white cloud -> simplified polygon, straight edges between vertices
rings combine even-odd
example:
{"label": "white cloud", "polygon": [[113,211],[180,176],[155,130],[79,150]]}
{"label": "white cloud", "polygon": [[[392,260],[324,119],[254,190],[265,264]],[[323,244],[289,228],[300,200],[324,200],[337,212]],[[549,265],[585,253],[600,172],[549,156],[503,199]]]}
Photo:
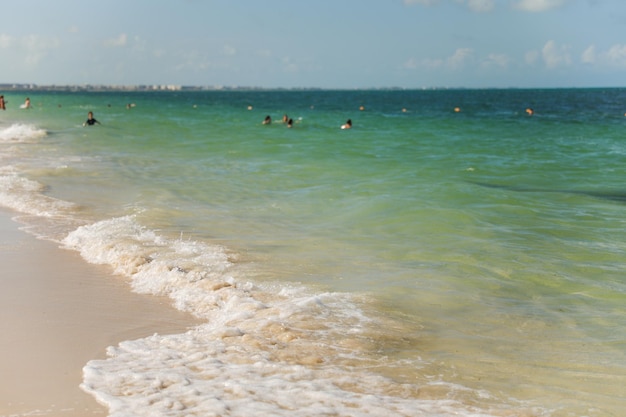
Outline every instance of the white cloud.
{"label": "white cloud", "polygon": [[299,67],[295,62],[294,63],[290,57],[284,57],[280,60],[282,61],[283,71],[291,73],[295,73],[299,71]]}
{"label": "white cloud", "polygon": [[457,69],[464,66],[467,61],[471,58],[473,54],[473,50],[469,48],[458,48],[452,56],[447,59],[447,66],[452,69]]}
{"label": "white cloud", "polygon": [[222,51],[224,55],[226,55],[231,56],[236,55],[237,51],[233,46],[229,45],[224,45]]}
{"label": "white cloud", "polygon": [[626,67],[626,45],[617,44],[612,46],[609,50],[606,55],[610,64],[615,65],[622,67]]}
{"label": "white cloud", "polygon": [[569,51],[570,50],[569,46],[558,46],[555,41],[551,40],[544,45],[542,52],[542,56],[546,65],[549,69],[553,69],[558,67],[562,65],[571,65],[571,59]]}
{"label": "white cloud", "polygon": [[[453,0],[459,4],[466,5],[471,11],[478,12],[488,12],[492,10],[495,6],[497,0]],[[433,6],[441,2],[438,0],[403,0],[404,4],[408,6],[417,5],[415,4],[421,5],[427,7]]]}
{"label": "white cloud", "polygon": [[57,38],[53,38],[41,37],[37,35],[29,35],[21,38],[21,45],[29,51],[40,51],[57,48],[61,44]]}
{"label": "white cloud", "polygon": [[596,46],[592,45],[585,49],[581,55],[580,59],[582,63],[607,68],[611,67],[626,68],[626,44],[615,44],[607,50],[601,51],[597,50]]}
{"label": "white cloud", "polygon": [[423,69],[432,70],[436,70],[444,68],[450,70],[456,70],[463,67],[473,59],[474,50],[470,48],[458,48],[452,55],[444,59],[438,58],[426,58],[419,60],[411,58],[402,65],[402,68],[409,70]]}
{"label": "white cloud", "polygon": [[439,0],[403,0],[405,5],[409,5],[419,4],[425,6],[431,6],[439,2]]}
{"label": "white cloud", "polygon": [[19,68],[20,71],[33,69],[39,66],[43,59],[48,55],[50,51],[60,47],[61,43],[57,37],[44,37],[32,34],[18,38],[5,34],[0,34],[0,49],[5,49],[11,51],[14,55],[11,59],[12,64],[15,68]]}
{"label": "white cloud", "polygon": [[592,64],[596,62],[596,54],[595,45],[591,45],[582,53],[581,57],[581,61],[586,64]]}
{"label": "white cloud", "polygon": [[565,4],[567,0],[520,0],[513,3],[513,7],[519,10],[529,12],[543,12],[552,9],[557,8]]}
{"label": "white cloud", "polygon": [[127,36],[124,32],[118,36],[118,37],[105,40],[104,45],[110,47],[122,47],[126,45],[127,43]]}
{"label": "white cloud", "polygon": [[177,71],[202,71],[212,67],[213,66],[204,54],[199,52],[196,50],[191,50],[189,51],[182,51],[178,54],[176,59],[177,63],[174,68]]}
{"label": "white cloud", "polygon": [[469,9],[475,12],[482,12],[480,13],[488,12],[494,9],[495,5],[495,0],[467,0],[467,5]]}
{"label": "white cloud", "polygon": [[528,51],[525,55],[525,62],[530,65],[534,65],[537,61],[539,58],[539,52],[535,50],[530,50],[532,51]]}
{"label": "white cloud", "polygon": [[429,58],[423,59],[418,61],[416,58],[411,58],[405,62],[402,67],[409,70],[415,70],[421,68],[432,69],[436,69],[440,68],[444,65],[444,61],[440,59],[433,59]]}
{"label": "white cloud", "polygon": [[58,48],[60,45],[60,41],[56,38],[41,37],[37,35],[29,35],[20,39],[20,46],[22,51],[25,52],[23,63],[28,67],[34,67],[38,65],[42,58],[46,56],[49,50]]}
{"label": "white cloud", "polygon": [[488,55],[488,56],[483,62],[483,67],[494,67],[507,68],[510,62],[510,58],[503,54],[497,54],[493,53]]}
{"label": "white cloud", "polygon": [[402,66],[402,68],[412,70],[417,69],[419,65],[416,59],[414,58],[409,58]]}
{"label": "white cloud", "polygon": [[9,48],[14,43],[14,39],[10,36],[5,34],[1,34],[0,37],[0,48]]}
{"label": "white cloud", "polygon": [[132,46],[133,52],[137,53],[146,51],[148,48],[148,42],[138,36],[134,36],[132,40]]}

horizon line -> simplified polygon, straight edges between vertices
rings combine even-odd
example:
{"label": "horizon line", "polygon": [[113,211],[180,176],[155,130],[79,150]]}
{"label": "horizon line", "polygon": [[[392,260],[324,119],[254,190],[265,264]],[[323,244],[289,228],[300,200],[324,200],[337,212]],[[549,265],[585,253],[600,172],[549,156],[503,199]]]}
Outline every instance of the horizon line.
{"label": "horizon line", "polygon": [[439,90],[546,90],[573,89],[615,89],[626,88],[625,86],[606,86],[532,87],[521,87],[517,86],[499,87],[494,86],[484,87],[448,86],[403,87],[397,86],[373,87],[354,87],[350,88],[330,87],[265,87],[259,86],[193,85],[171,84],[49,84],[23,83],[0,83],[0,90],[43,90],[66,91],[149,91],[162,92],[169,91],[173,92],[182,91],[297,91],[369,91],[373,90],[390,91],[416,91]]}

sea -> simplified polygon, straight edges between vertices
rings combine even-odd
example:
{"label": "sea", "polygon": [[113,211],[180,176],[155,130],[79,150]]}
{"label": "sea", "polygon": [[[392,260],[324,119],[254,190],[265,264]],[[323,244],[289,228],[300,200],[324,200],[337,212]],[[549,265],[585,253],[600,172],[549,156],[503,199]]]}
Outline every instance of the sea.
{"label": "sea", "polygon": [[[111,280],[126,280],[129,291],[169,298],[173,306],[198,318],[202,323],[181,334],[160,334],[107,347],[106,357],[84,363],[82,389],[107,407],[110,416],[315,416],[598,417],[623,416],[626,409],[626,88],[589,89],[278,90],[250,90],[58,92],[30,90],[4,92],[8,110],[0,112],[0,205],[14,211],[26,231],[81,255],[85,262],[107,266]],[[82,126],[91,110],[99,124]],[[18,108],[28,95],[32,109]],[[284,115],[293,120],[292,128],[282,121]],[[340,128],[350,118],[352,129]]]}

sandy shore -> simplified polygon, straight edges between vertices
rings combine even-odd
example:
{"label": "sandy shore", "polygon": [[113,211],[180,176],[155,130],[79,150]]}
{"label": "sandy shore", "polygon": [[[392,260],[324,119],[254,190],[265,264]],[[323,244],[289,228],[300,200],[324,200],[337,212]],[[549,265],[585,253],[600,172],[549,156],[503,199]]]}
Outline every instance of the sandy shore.
{"label": "sandy shore", "polygon": [[18,224],[11,220],[12,213],[0,209],[0,350],[0,416],[22,416],[31,415],[60,417],[107,416],[107,410],[79,388],[82,378],[82,368],[91,359],[105,357],[105,348],[123,340],[134,339],[158,333],[181,332],[197,322],[190,316],[179,312],[169,306],[167,300],[132,293],[128,285],[122,278],[112,276],[106,267],[88,264],[76,253],[58,248],[54,243],[40,240],[20,230]]}

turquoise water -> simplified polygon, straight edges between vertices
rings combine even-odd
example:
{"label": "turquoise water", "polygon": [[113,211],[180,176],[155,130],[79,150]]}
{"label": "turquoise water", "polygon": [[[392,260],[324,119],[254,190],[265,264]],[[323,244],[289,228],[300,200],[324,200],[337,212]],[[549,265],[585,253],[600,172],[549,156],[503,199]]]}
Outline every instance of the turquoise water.
{"label": "turquoise water", "polygon": [[[18,211],[31,232],[80,252],[88,262],[110,264],[113,273],[130,278],[134,291],[170,296],[175,306],[206,319],[206,325],[184,335],[162,336],[128,342],[110,350],[110,359],[87,363],[83,388],[109,406],[111,414],[160,415],[292,415],[398,415],[615,416],[626,406],[626,241],[624,234],[626,207],[626,89],[586,90],[318,91],[255,91],[68,93],[28,92],[34,109],[17,110],[26,93],[5,94],[10,108],[0,115],[1,203]],[[87,111],[93,111],[102,125],[82,127]],[[284,113],[296,121],[292,129],[280,122]],[[349,117],[355,126],[348,131],[339,128]],[[267,114],[273,117],[272,125],[260,124]]]}

